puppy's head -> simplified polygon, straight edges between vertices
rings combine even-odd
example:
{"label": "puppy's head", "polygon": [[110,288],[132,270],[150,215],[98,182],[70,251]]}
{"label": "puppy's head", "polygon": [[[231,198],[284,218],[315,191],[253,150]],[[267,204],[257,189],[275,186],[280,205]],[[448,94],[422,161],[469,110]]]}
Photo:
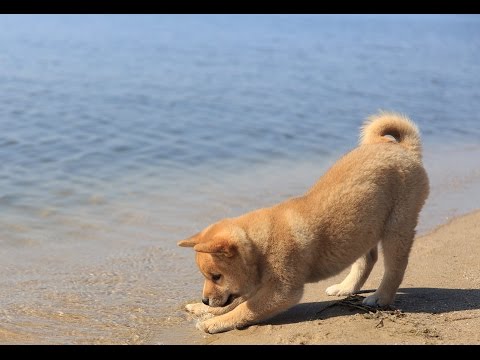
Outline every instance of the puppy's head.
{"label": "puppy's head", "polygon": [[232,309],[250,297],[258,285],[259,281],[258,266],[255,260],[255,252],[250,241],[248,241],[245,231],[231,220],[227,219],[210,226],[190,238],[180,241],[178,245],[184,247],[192,247],[196,252],[196,262],[205,279],[203,290],[202,303],[214,307],[231,307]]}

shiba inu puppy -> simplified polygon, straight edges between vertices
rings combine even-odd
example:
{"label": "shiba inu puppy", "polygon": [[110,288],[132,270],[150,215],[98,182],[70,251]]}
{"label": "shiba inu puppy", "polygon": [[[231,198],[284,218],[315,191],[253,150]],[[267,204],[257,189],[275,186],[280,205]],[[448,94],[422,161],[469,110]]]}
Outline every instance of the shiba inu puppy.
{"label": "shiba inu puppy", "polygon": [[363,286],[377,259],[377,246],[382,244],[385,268],[383,278],[377,290],[363,301],[366,305],[383,307],[392,303],[405,272],[419,214],[429,193],[429,181],[422,163],[422,150],[419,132],[415,124],[406,117],[395,113],[383,112],[369,118],[364,124],[360,134],[360,145],[337,161],[306,193],[271,207],[259,209],[235,218],[223,219],[189,238],[179,242],[179,246],[192,247],[196,253],[196,262],[205,279],[202,303],[186,305],[187,310],[204,318],[196,324],[198,328],[209,333],[217,333],[258,323],[286,310],[300,300],[305,283],[311,283],[334,276],[352,264],[351,271],[343,281],[326,289],[327,295],[340,296],[353,294]]}

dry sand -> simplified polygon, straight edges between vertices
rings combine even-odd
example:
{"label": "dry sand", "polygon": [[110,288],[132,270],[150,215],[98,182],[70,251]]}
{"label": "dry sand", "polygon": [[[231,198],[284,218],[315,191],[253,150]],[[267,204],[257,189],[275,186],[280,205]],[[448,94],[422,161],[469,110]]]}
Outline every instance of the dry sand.
{"label": "dry sand", "polygon": [[[194,320],[190,315],[186,315],[190,328],[183,334],[185,338],[177,343],[204,344],[480,344],[480,210],[465,216],[457,218],[444,225],[439,227],[427,235],[417,238],[413,247],[407,272],[391,311],[370,312],[360,306],[363,293],[351,299],[327,297],[324,291],[326,287],[339,281],[346,275],[346,271],[336,277],[314,284],[309,284],[300,303],[285,313],[260,325],[251,326],[247,329],[212,335],[204,334],[194,328]],[[374,289],[379,284],[384,266],[380,259],[363,289]]]}

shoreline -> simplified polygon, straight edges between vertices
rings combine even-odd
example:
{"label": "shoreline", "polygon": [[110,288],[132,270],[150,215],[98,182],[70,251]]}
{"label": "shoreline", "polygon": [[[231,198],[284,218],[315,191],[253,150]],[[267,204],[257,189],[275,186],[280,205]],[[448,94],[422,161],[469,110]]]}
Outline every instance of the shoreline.
{"label": "shoreline", "polygon": [[[430,325],[442,329],[446,323],[461,324],[460,317],[475,317],[469,320],[479,332],[478,309],[459,309],[443,313],[449,319],[439,322],[443,317],[428,319],[425,302],[435,304],[438,297],[451,296],[459,302],[480,296],[478,292],[456,291],[480,288],[478,260],[469,260],[470,255],[480,253],[480,248],[470,248],[480,241],[477,232],[469,230],[469,224],[455,225],[460,218],[473,216],[480,223],[478,203],[480,196],[480,146],[469,144],[460,145],[445,144],[437,147],[425,146],[424,162],[431,182],[431,193],[421,213],[411,259],[402,288],[418,290],[400,295],[397,306],[407,315],[382,321],[398,333],[407,328],[419,336],[383,337],[382,333],[369,333],[369,323],[358,310],[334,306],[321,310],[340,299],[325,296],[324,289],[344,278],[346,272],[316,284],[308,285],[300,305],[286,313],[282,323],[253,327],[232,333],[209,335],[199,332],[182,308],[184,304],[199,301],[202,285],[202,277],[197,268],[192,253],[176,246],[176,241],[221,217],[234,216],[303,193],[337,159],[332,157],[319,163],[310,159],[293,163],[289,161],[274,161],[237,172],[211,173],[199,178],[197,186],[189,188],[187,178],[178,186],[184,191],[179,198],[159,191],[146,197],[136,196],[116,201],[107,197],[99,202],[81,204],[69,213],[46,210],[31,218],[20,216],[5,222],[0,263],[3,275],[0,280],[0,343],[57,344],[123,344],[320,343],[424,343],[480,343],[477,335],[466,334],[464,329],[454,330],[449,334],[437,329],[438,337],[422,335],[422,330],[433,335]],[[379,260],[365,288],[374,289],[379,283],[383,266]],[[362,338],[352,333],[347,338],[338,331],[344,326],[370,335]],[[432,274],[426,279],[424,273],[444,267],[444,275]],[[455,255],[455,264],[449,256],[461,247],[470,251]],[[450,241],[442,234],[451,231]],[[412,322],[423,325],[423,329],[413,326]],[[324,319],[313,316],[320,311]],[[468,282],[462,276],[474,279]]]}

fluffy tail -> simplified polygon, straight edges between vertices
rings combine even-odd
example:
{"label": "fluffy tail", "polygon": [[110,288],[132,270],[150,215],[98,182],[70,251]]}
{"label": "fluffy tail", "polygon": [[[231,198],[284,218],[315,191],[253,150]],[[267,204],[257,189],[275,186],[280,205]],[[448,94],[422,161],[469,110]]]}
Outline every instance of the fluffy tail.
{"label": "fluffy tail", "polygon": [[395,142],[411,151],[421,160],[422,154],[422,149],[419,128],[407,117],[397,113],[381,111],[379,114],[371,116],[366,120],[361,129],[360,136],[360,144],[371,144],[385,142]]}

